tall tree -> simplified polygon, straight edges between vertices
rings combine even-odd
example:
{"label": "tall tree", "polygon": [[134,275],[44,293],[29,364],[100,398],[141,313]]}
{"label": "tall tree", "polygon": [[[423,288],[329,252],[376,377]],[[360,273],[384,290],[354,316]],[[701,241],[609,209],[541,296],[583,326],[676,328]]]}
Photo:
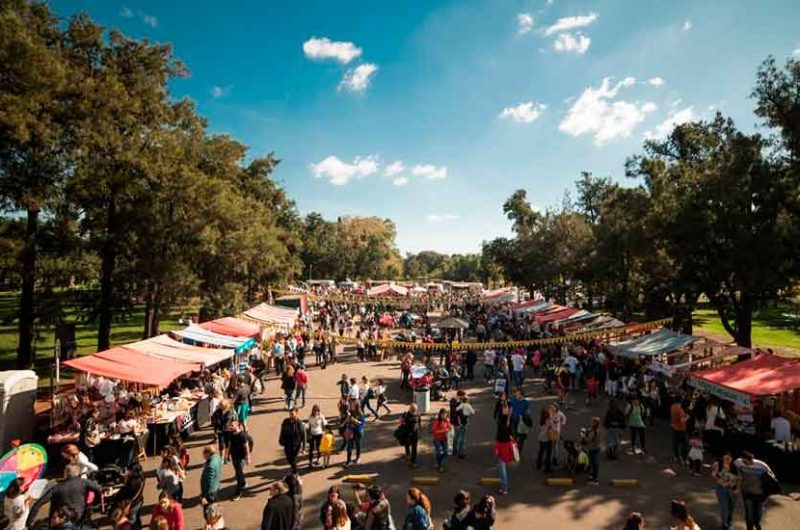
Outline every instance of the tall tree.
{"label": "tall tree", "polygon": [[20,258],[20,269],[22,276],[18,321],[19,339],[17,354],[17,366],[27,368],[32,364],[35,314],[35,294],[40,218],[61,196],[60,188],[66,176],[70,143],[67,124],[68,118],[64,104],[70,80],[62,56],[63,44],[56,17],[51,14],[45,4],[23,0],[8,0],[0,5],[0,62],[3,66],[3,73],[0,77],[0,181],[0,209],[25,212],[26,224]]}

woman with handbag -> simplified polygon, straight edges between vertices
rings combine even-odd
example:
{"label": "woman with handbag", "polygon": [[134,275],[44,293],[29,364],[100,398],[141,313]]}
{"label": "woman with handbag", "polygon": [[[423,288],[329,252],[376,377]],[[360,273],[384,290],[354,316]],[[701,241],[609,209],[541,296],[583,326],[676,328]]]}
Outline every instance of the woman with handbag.
{"label": "woman with handbag", "polygon": [[403,446],[405,451],[405,458],[411,468],[417,467],[417,454],[419,438],[419,430],[420,418],[416,404],[412,403],[407,411],[401,416],[401,423],[397,431],[398,439]]}
{"label": "woman with handbag", "polygon": [[[355,402],[351,413],[346,420],[344,425],[345,429],[343,435],[346,441],[347,459],[344,467],[359,463],[361,451],[361,447],[366,419],[362,412],[359,404]],[[354,448],[356,452],[355,460],[351,459]]]}
{"label": "woman with handbag", "polygon": [[735,494],[739,484],[739,476],[730,453],[725,453],[722,458],[712,464],[711,474],[715,481],[715,493],[717,497],[720,508],[721,516],[721,524],[720,528],[724,530],[729,530],[732,525],[732,519],[735,506]]}

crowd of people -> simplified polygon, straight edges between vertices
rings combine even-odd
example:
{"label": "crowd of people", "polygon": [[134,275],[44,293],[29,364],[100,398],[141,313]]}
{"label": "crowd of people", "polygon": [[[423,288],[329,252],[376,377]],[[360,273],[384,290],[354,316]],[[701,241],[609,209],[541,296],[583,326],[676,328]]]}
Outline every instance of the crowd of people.
{"label": "crowd of people", "polygon": [[[600,343],[589,341],[567,345],[500,349],[440,350],[439,365],[453,376],[446,388],[446,404],[427,419],[413,402],[406,407],[388,400],[389,387],[383,380],[343,373],[336,385],[337,415],[326,419],[318,403],[309,400],[311,351],[316,366],[323,370],[337,363],[336,336],[354,336],[358,362],[379,360],[380,307],[365,308],[346,304],[325,304],[294,333],[278,336],[247,369],[224,380],[208,378],[214,443],[204,446],[199,490],[206,530],[227,528],[221,505],[220,484],[224,466],[230,463],[235,478],[234,501],[248,494],[247,467],[252,465],[254,442],[247,423],[258,395],[266,390],[266,372],[275,372],[286,412],[277,437],[287,462],[286,476],[268,486],[261,530],[292,530],[319,525],[326,530],[387,529],[430,530],[434,525],[429,497],[418,488],[407,489],[405,515],[393,511],[386,493],[379,485],[354,489],[350,499],[336,486],[331,487],[315,521],[303,525],[303,489],[301,475],[306,471],[339,463],[346,468],[360,463],[366,433],[372,423],[399,412],[393,435],[409,468],[419,467],[419,443],[429,436],[435,469],[444,474],[455,462],[469,461],[469,450],[487,441],[485,435],[469,433],[477,414],[487,417],[490,411],[473,407],[467,387],[489,388],[494,395],[493,420],[495,426],[492,449],[499,477],[498,495],[507,495],[514,484],[510,464],[530,459],[530,465],[546,476],[559,469],[574,478],[585,476],[589,485],[598,485],[605,466],[624,456],[619,449],[626,437],[630,455],[649,455],[649,431],[659,415],[670,423],[673,462],[700,476],[708,454],[713,455],[709,478],[719,503],[721,528],[731,527],[737,497],[743,500],[747,529],[759,529],[765,501],[778,484],[770,467],[750,453],[727,454],[721,442],[729,414],[724,403],[686,387],[672,388],[641,364],[613,357]],[[65,478],[34,503],[13,483],[6,493],[5,512],[14,530],[31,526],[43,504],[50,502],[50,529],[91,528],[96,502],[105,492],[92,477],[97,471],[86,446],[65,447]],[[150,518],[150,529],[184,530],[184,484],[191,456],[176,433],[161,450],[156,477],[159,496]],[[467,321],[477,342],[539,337],[561,332],[497,309],[457,305],[450,309]],[[115,530],[141,529],[145,475],[136,461],[128,468],[123,487],[105,513]],[[497,513],[494,495],[484,495],[473,502],[470,491],[457,491],[451,514],[441,522],[445,530],[492,529]],[[400,360],[400,389],[409,389],[412,366],[426,365],[431,373],[437,368],[430,351],[410,352]],[[698,529],[684,502],[674,500],[670,510],[678,530]],[[591,412],[589,422],[567,432],[572,410],[579,402]],[[529,396],[532,379],[542,380],[541,392],[552,395],[537,412]],[[432,340],[429,319],[425,316],[408,324],[418,326],[426,340]],[[644,517],[633,513],[624,524],[626,529],[643,528]],[[785,424],[773,421],[777,436],[784,436]],[[603,392],[607,403],[604,413],[599,409]],[[330,462],[340,452],[342,462]]]}

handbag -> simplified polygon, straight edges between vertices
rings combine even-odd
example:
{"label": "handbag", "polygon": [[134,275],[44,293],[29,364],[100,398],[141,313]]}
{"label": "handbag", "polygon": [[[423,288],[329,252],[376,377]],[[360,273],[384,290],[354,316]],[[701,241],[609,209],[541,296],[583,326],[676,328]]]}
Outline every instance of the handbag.
{"label": "handbag", "polygon": [[766,472],[762,476],[762,488],[765,496],[777,495],[782,493],[782,488],[779,482],[775,476],[770,473]]}
{"label": "handbag", "polygon": [[513,461],[517,464],[520,460],[520,456],[519,449],[516,443],[512,441],[513,455]]}

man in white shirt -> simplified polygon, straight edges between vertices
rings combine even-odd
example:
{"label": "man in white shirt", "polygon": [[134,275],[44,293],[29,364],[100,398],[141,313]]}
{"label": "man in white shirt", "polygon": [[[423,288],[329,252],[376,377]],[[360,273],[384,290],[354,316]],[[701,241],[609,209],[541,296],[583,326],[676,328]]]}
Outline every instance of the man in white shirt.
{"label": "man in white shirt", "polygon": [[561,439],[561,435],[567,423],[567,417],[558,407],[555,403],[550,403],[550,412],[552,427],[558,434],[558,438],[553,443],[553,447],[552,454],[554,465],[557,465],[559,454],[559,448]]}
{"label": "man in white shirt", "polygon": [[487,382],[494,377],[494,369],[496,354],[495,350],[486,350],[484,353],[484,378]]}
{"label": "man in white shirt", "polygon": [[788,419],[782,416],[781,413],[776,411],[772,420],[771,421],[771,428],[774,433],[774,439],[778,442],[788,442],[791,438],[791,425]]}
{"label": "man in white shirt", "polygon": [[570,352],[564,360],[564,364],[567,365],[569,373],[570,379],[570,389],[575,389],[577,385],[576,376],[577,367],[578,363],[578,359]]}
{"label": "man in white shirt", "polygon": [[524,383],[525,379],[525,357],[521,351],[517,350],[512,354],[511,358],[513,374],[513,378],[517,387],[522,387]]}
{"label": "man in white shirt", "polygon": [[351,378],[350,383],[349,398],[352,398],[356,400],[356,402],[360,402],[360,391],[359,387],[355,378]]}

